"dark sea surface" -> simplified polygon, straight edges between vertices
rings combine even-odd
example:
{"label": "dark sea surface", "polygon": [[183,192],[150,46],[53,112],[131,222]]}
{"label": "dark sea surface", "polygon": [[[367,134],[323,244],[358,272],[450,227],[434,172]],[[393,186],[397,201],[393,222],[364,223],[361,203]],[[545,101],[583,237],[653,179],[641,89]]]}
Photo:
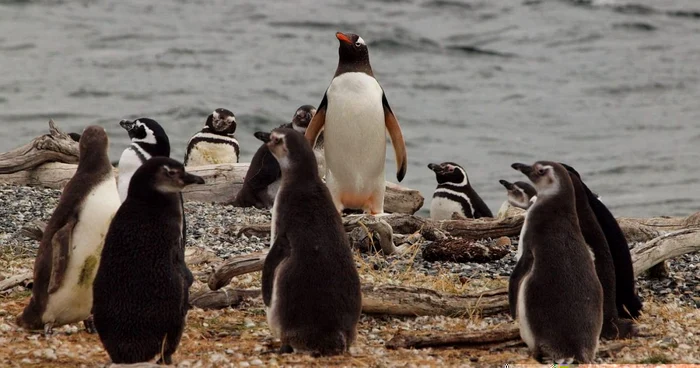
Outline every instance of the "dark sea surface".
{"label": "dark sea surface", "polygon": [[[182,160],[187,140],[202,126],[207,115],[219,107],[229,108],[237,117],[243,162],[249,161],[259,144],[252,134],[290,120],[298,105],[319,104],[337,65],[336,31],[359,33],[368,43],[373,67],[401,124],[408,147],[409,168],[403,184],[422,191],[428,209],[435,183],[434,174],[425,166],[431,162],[454,161],[466,167],[473,186],[495,213],[506,195],[498,180],[520,180],[525,178],[509,167],[515,161],[530,163],[542,159],[562,161],[574,166],[617,216],[686,215],[700,209],[700,0],[570,1],[456,0],[312,1],[38,1],[0,0],[0,151],[8,151],[47,131],[50,117],[64,130],[80,132],[88,124],[104,125],[111,137],[111,157],[115,162],[129,141],[118,120],[146,116],[159,121],[170,136],[174,158]],[[396,181],[392,146],[387,147],[387,179]]]}

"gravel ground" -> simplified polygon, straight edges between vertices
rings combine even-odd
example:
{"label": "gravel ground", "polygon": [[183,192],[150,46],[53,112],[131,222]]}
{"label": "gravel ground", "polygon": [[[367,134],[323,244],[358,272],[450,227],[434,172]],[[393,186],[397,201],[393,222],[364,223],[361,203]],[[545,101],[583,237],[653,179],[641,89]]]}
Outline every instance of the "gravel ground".
{"label": "gravel ground", "polygon": [[[700,253],[686,255],[670,261],[670,277],[660,279],[638,278],[639,293],[645,301],[645,314],[639,321],[641,336],[633,340],[626,340],[623,347],[614,348],[616,342],[604,342],[600,347],[611,352],[599,354],[598,362],[618,362],[636,363],[679,362],[700,363]],[[188,316],[188,328],[177,358],[181,366],[240,365],[318,364],[323,365],[349,364],[342,360],[311,360],[307,357],[284,357],[264,352],[270,349],[271,344],[260,300],[251,300],[238,307],[217,311],[192,310]],[[494,349],[487,353],[483,350],[451,349],[387,350],[382,346],[399,330],[446,331],[487,329],[514,322],[506,314],[483,318],[476,316],[465,318],[432,317],[402,318],[363,316],[359,328],[358,340],[352,349],[353,365],[385,366],[400,363],[405,366],[451,366],[460,362],[492,364],[503,362],[529,362],[527,349],[522,346]],[[424,262],[418,246],[404,255],[387,257],[365,254],[356,257],[364,281],[406,285],[427,286],[443,292],[475,292],[505,286],[513,266],[517,239],[512,239],[513,251],[501,260],[485,264],[471,263]],[[95,337],[79,333],[76,325],[60,327],[58,340],[47,341],[19,331],[13,322],[31,292],[20,286],[0,295],[0,346],[15,346],[6,355],[12,361],[0,359],[0,363],[25,364],[57,362],[95,366],[95,359],[103,365],[107,357]],[[48,220],[61,192],[54,190],[0,185],[0,279],[31,269],[38,243],[18,235],[21,226],[34,220]],[[269,238],[235,238],[236,229],[248,224],[270,223],[270,212],[201,203],[187,203],[188,248],[206,250],[221,258],[263,250],[268,246]],[[234,279],[238,287],[259,287],[259,277],[251,274]],[[211,265],[193,269],[194,274],[207,275]],[[195,287],[204,287],[202,277]],[[226,330],[237,330],[227,335]]]}

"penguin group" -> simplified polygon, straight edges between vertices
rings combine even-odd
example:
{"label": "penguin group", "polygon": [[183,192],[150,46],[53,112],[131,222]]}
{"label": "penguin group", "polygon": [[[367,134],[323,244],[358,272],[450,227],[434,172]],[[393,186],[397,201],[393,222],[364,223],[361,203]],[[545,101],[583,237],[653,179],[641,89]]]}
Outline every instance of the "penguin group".
{"label": "penguin group", "polygon": [[[206,118],[204,126],[188,141],[183,162],[171,158],[170,142],[163,126],[148,117],[119,121],[131,141],[120,156],[116,177],[108,157],[109,140],[103,127],[93,126],[70,136],[79,143],[80,155],[77,171],[67,184],[43,235],[34,266],[34,284],[30,301],[16,320],[21,327],[50,334],[53,327],[83,321],[88,332],[96,332],[113,363],[157,362],[171,365],[186,324],[193,275],[185,264],[186,216],[182,191],[188,186],[206,184],[203,178],[186,171],[196,166],[239,163],[241,155],[234,112],[218,107]],[[389,135],[396,157],[396,178],[401,182],[407,172],[406,144],[397,118],[371,68],[367,43],[359,35],[337,32],[339,64],[317,107],[305,104],[296,109],[290,121],[268,131],[256,131],[254,135],[260,142],[232,206],[270,209],[272,215],[270,245],[262,270],[262,300],[271,334],[281,342],[280,353],[308,353],[315,356],[347,354],[356,337],[362,306],[360,278],[342,222],[343,210],[357,210],[376,216],[384,215],[386,139]],[[526,211],[508,289],[510,313],[519,326],[521,338],[538,361],[590,363],[594,360],[600,339],[632,338],[637,332],[634,319],[641,315],[642,303],[637,294],[628,245],[613,216],[572,166],[552,161],[538,161],[531,165],[516,163],[511,166],[532,182],[500,180],[508,196],[497,216],[504,216],[513,207]],[[473,188],[465,167],[455,162],[429,163],[437,182],[430,206],[431,220],[494,218],[493,213]]]}

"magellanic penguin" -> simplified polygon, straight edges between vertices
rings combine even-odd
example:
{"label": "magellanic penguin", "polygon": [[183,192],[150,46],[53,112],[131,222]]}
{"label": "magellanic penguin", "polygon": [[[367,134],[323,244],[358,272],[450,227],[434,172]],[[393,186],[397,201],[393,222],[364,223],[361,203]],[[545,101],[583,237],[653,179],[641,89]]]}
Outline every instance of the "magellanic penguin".
{"label": "magellanic penguin", "polygon": [[431,163],[427,167],[435,173],[438,184],[431,201],[430,214],[432,220],[447,220],[452,219],[453,213],[469,218],[493,217],[492,213],[488,207],[472,187],[469,181],[466,171],[458,164],[451,162],[444,162],[440,164]]}
{"label": "magellanic penguin", "polygon": [[184,265],[182,245],[182,208],[179,194],[186,185],[205,183],[202,178],[185,172],[184,166],[176,160],[163,157],[154,157],[143,164],[133,175],[126,200],[118,210],[107,233],[101,261],[94,284],[94,321],[99,336],[113,363],[129,363],[146,362],[161,354],[159,362],[171,365],[171,357],[178,345],[184,328],[188,302],[188,285],[182,271]]}
{"label": "magellanic penguin", "polygon": [[162,156],[163,157],[169,157],[170,153],[170,147],[169,138],[159,123],[152,119],[146,118],[141,118],[134,120],[120,120],[120,126],[126,130],[131,141],[131,145],[124,150],[120,158],[118,165],[118,188],[122,203],[126,198],[131,177],[134,173],[144,162],[152,157]]}
{"label": "magellanic penguin", "polygon": [[396,154],[397,178],[399,182],[404,178],[407,166],[406,149],[403,136],[397,119],[389,104],[382,88],[374,77],[370,63],[367,45],[361,37],[355,34],[345,34],[338,32],[336,36],[340,43],[339,50],[339,60],[335,75],[326,91],[316,114],[309,125],[305,135],[312,145],[323,128],[324,132],[324,151],[326,170],[325,178],[336,208],[340,213],[345,208],[362,209],[373,214],[383,214],[385,179],[386,132],[389,132]]}
{"label": "magellanic penguin", "polygon": [[[241,189],[237,194],[231,205],[238,207],[272,208],[276,194],[280,184],[281,172],[279,164],[269,150],[267,144],[262,144],[256,152],[252,159]],[[297,109],[290,123],[283,124],[279,127],[294,129],[303,135],[311,120],[316,112],[316,108],[311,105],[303,105]],[[315,151],[317,159],[319,155]]]}
{"label": "magellanic penguin", "polygon": [[[527,183],[522,181],[518,181],[513,183],[503,180],[498,181],[507,189],[507,199],[499,212],[499,217],[501,217],[500,212],[502,211],[507,211],[507,208],[504,210],[504,206],[511,206],[525,210],[525,217],[527,217],[527,211],[536,200],[537,198],[537,193],[534,187]],[[519,241],[515,257],[516,262],[521,258],[523,251],[522,242]],[[514,306],[511,306],[511,313],[514,318],[515,316]],[[524,228],[521,230],[521,234]]]}
{"label": "magellanic penguin", "polygon": [[580,179],[584,190],[588,199],[588,202],[605,236],[615,268],[616,299],[616,303],[619,316],[626,318],[638,318],[641,314],[643,304],[636,292],[635,277],[629,247],[626,239],[617,221],[607,207],[603,204],[598,195],[591,191],[581,179],[580,174],[572,167],[565,164],[561,164],[571,173]]}
{"label": "magellanic penguin", "polygon": [[520,171],[533,182],[537,191],[537,199],[528,210],[520,240],[523,247],[523,254],[516,264],[509,281],[509,302],[511,309],[515,308],[522,338],[538,361],[542,363],[546,356],[558,364],[569,364],[575,361],[582,363],[591,363],[595,357],[603,322],[603,291],[595,270],[592,254],[581,232],[577,216],[573,184],[566,169],[558,163],[546,161],[538,161],[533,166],[517,163],[511,166]]}
{"label": "magellanic penguin", "polygon": [[608,339],[629,338],[636,334],[636,328],[632,319],[619,319],[616,303],[616,292],[615,269],[610,250],[603,232],[590,206],[581,179],[573,173],[569,172],[570,177],[574,188],[577,216],[582,233],[587,244],[593,252],[596,273],[603,289],[604,300],[603,307],[603,324],[601,336]]}
{"label": "magellanic penguin", "polygon": [[239,144],[234,135],[237,126],[235,116],[231,111],[221,108],[217,108],[213,113],[209,115],[202,130],[194,135],[189,141],[187,147],[184,162],[186,166],[194,166],[214,164],[233,163],[239,163],[240,149]]}
{"label": "magellanic penguin", "polygon": [[269,133],[261,133],[256,136],[266,143],[282,168],[282,181],[272,211],[271,248],[264,262],[262,278],[262,289],[268,324],[274,336],[280,338],[282,345],[281,352],[309,352],[315,355],[331,355],[344,353],[354,341],[361,308],[360,280],[340,216],[333,204],[329,191],[320,178],[312,149],[302,134],[290,129],[278,128]]}
{"label": "magellanic penguin", "polygon": [[[49,220],[43,235],[34,265],[34,285],[29,303],[17,320],[19,326],[32,330],[44,329],[47,334],[51,332],[52,327],[88,320],[93,304],[93,281],[98,267],[106,233],[112,219],[121,204],[108,153],[109,142],[105,130],[98,126],[89,126],[84,131],[79,142],[79,162],[76,172],[63,189],[58,205]],[[91,330],[90,322],[86,321],[86,329]]]}

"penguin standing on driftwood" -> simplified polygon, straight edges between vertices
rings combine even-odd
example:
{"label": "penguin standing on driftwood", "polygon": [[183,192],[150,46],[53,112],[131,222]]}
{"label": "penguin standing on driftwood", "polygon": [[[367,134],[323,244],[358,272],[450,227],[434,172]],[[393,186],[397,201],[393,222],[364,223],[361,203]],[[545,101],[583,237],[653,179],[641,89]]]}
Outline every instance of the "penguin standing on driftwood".
{"label": "penguin standing on driftwood", "polygon": [[160,362],[169,364],[182,336],[188,305],[188,283],[183,272],[185,267],[182,245],[182,206],[179,194],[186,185],[205,183],[201,177],[187,173],[181,163],[169,158],[155,157],[145,162],[133,175],[126,200],[117,212],[107,234],[101,262],[94,284],[94,317],[96,329],[105,348],[114,363],[133,363],[149,361],[160,353]]}
{"label": "penguin standing on driftwood", "polygon": [[17,320],[19,326],[32,330],[44,329],[45,333],[50,334],[55,326],[84,321],[88,331],[92,331],[93,327],[89,319],[93,303],[93,281],[99,264],[106,233],[112,219],[121,204],[108,154],[109,141],[105,130],[98,126],[89,126],[84,131],[79,141],[79,162],[76,172],[63,189],[58,205],[48,222],[41,241],[34,267],[34,283],[31,300]]}

